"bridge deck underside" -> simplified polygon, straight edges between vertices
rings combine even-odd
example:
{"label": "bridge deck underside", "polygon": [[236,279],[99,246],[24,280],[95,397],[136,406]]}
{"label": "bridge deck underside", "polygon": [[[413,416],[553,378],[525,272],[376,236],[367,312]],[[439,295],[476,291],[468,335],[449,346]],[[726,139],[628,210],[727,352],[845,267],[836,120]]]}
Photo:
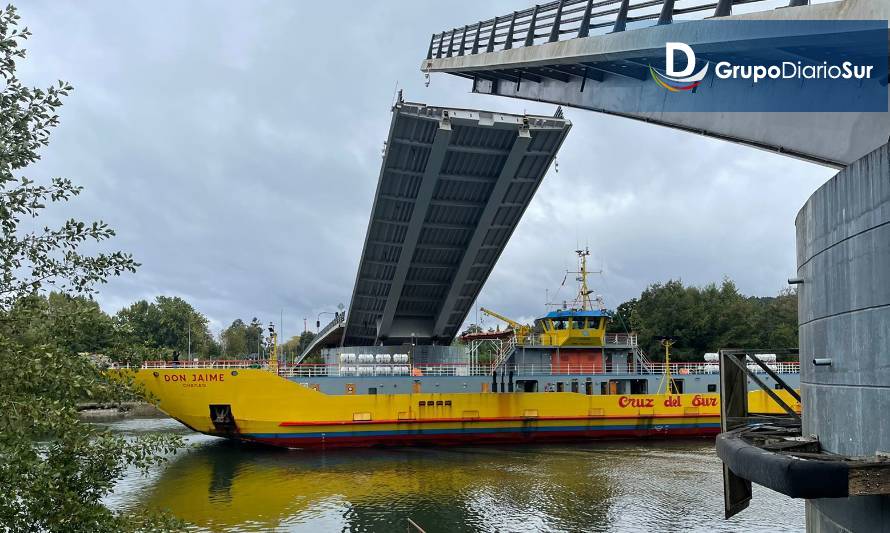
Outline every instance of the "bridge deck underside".
{"label": "bridge deck underside", "polygon": [[[472,80],[473,92],[553,103],[626,117],[743,144],[838,168],[845,166],[873,150],[890,135],[890,121],[886,112],[755,112],[725,113],[713,110],[728,109],[727,103],[771,98],[782,102],[783,93],[766,95],[734,86],[732,90],[714,89],[714,67],[693,96],[666,97],[666,91],[651,79],[650,66],[663,70],[665,66],[665,41],[683,42],[695,48],[699,66],[741,54],[749,61],[761,54],[776,54],[769,46],[770,40],[743,33],[746,27],[737,26],[739,34],[727,34],[725,24],[740,20],[869,20],[890,18],[890,3],[876,0],[855,0],[787,8],[700,21],[672,20],[643,27],[615,23],[615,6],[597,7],[604,2],[592,2],[587,9],[604,9],[603,30],[617,29],[606,34],[596,30],[596,18],[587,21],[590,30],[580,30],[585,2],[565,0],[577,13],[562,22],[559,31],[546,38],[559,3],[540,5],[535,15],[521,11],[516,18],[503,17],[454,30],[435,35],[421,68],[425,72],[443,72]],[[787,49],[787,61],[816,66],[831,58],[829,52],[811,44],[820,36],[804,32],[784,37],[806,43],[807,47]],[[794,101],[806,109],[807,91],[796,91]],[[857,61],[874,56],[871,51],[861,50],[850,59]],[[522,38],[536,24],[532,38]],[[837,42],[840,36],[832,34],[824,38]],[[875,81],[886,87],[887,79]],[[475,26],[482,27],[477,39]],[[886,56],[886,48],[877,52]]]}
{"label": "bridge deck underside", "polygon": [[443,108],[400,102],[395,106],[391,128],[345,330],[344,343],[350,345],[410,342],[451,342],[555,156],[571,125],[563,118],[522,116]]}

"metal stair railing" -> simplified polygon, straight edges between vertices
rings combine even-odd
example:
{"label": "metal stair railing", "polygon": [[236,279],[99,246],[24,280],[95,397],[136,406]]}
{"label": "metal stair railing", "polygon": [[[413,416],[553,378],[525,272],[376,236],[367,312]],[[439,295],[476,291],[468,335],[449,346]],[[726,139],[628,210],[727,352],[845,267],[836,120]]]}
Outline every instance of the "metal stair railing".
{"label": "metal stair railing", "polygon": [[516,334],[510,336],[507,340],[501,342],[501,344],[496,356],[491,365],[491,371],[493,372],[498,368],[503,365],[513,352],[516,345]]}
{"label": "metal stair railing", "polygon": [[641,348],[637,347],[635,350],[635,355],[640,364],[642,373],[652,373],[654,368],[653,362],[647,357],[645,353]]}

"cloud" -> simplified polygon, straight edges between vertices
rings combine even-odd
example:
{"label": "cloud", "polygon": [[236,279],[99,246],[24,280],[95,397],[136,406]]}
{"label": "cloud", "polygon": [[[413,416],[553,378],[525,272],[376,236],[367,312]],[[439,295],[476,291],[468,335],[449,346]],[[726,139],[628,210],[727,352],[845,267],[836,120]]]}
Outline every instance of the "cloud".
{"label": "cloud", "polygon": [[[20,11],[34,35],[20,73],[27,83],[47,84],[61,77],[76,87],[61,113],[62,123],[31,177],[68,176],[85,187],[85,194],[54,215],[102,218],[119,232],[112,246],[132,252],[142,264],[138,274],[115,279],[101,289],[100,302],[111,312],[135,300],[162,294],[183,296],[206,314],[217,331],[237,317],[276,321],[283,310],[286,336],[302,330],[303,319],[348,303],[365,232],[397,84],[408,99],[438,105],[552,114],[553,106],[470,94],[467,80],[434,74],[428,89],[418,68],[432,32],[523,7],[527,4],[502,1],[485,5],[466,0],[419,5],[415,2],[355,3],[220,2],[80,3],[28,2]],[[638,294],[649,283],[676,277],[697,285],[730,276],[749,294],[775,294],[794,270],[794,216],[809,194],[834,172],[828,169],[694,135],[579,110],[565,110],[575,125],[559,156],[559,173],[551,170],[478,300],[510,316],[531,318],[542,310],[547,289],[553,297],[578,245],[591,245],[594,266],[605,270],[593,283],[611,307]],[[571,296],[567,286],[558,297]]]}

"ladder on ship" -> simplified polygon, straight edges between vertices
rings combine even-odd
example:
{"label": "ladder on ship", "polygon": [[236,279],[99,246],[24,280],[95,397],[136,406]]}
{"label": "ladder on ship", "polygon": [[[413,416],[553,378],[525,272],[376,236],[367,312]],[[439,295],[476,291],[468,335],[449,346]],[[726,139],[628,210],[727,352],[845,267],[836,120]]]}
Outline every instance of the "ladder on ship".
{"label": "ladder on ship", "polygon": [[648,358],[643,350],[637,346],[634,349],[634,356],[638,363],[639,367],[638,371],[645,373],[653,373],[653,363]]}
{"label": "ladder on ship", "polygon": [[513,352],[517,343],[516,335],[514,334],[507,338],[506,340],[502,340],[491,362],[491,371],[492,373],[505,364],[508,359]]}

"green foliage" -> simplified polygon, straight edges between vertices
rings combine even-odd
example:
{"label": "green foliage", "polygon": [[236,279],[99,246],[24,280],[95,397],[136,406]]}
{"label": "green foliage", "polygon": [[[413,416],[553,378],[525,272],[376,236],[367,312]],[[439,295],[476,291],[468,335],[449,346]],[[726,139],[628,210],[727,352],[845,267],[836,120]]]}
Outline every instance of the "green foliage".
{"label": "green foliage", "polygon": [[9,338],[16,338],[26,347],[32,347],[44,344],[51,344],[73,353],[101,353],[108,349],[115,341],[115,331],[112,319],[102,311],[96,302],[83,296],[73,296],[54,292],[47,295],[33,295],[22,298],[15,302],[4,320],[0,321],[0,331]]}
{"label": "green foliage", "polygon": [[30,34],[28,29],[17,29],[19,17],[11,5],[0,13],[0,73],[6,83],[0,95],[0,188],[0,307],[7,308],[20,298],[32,294],[47,285],[69,292],[81,293],[92,292],[95,284],[104,282],[109,276],[135,271],[138,265],[128,253],[116,252],[87,255],[77,252],[80,246],[88,241],[101,242],[113,236],[115,232],[102,221],[84,222],[70,219],[57,228],[43,227],[33,231],[33,222],[50,203],[64,202],[80,194],[81,188],[64,178],[53,178],[48,185],[15,174],[39,159],[38,150],[48,144],[51,129],[58,124],[57,110],[73,88],[62,80],[46,89],[24,87],[15,75],[16,62],[25,58],[25,51],[20,45]]}
{"label": "green foliage", "polygon": [[263,328],[258,319],[254,317],[249,325],[244,323],[240,318],[233,321],[233,323],[221,333],[221,351],[224,356],[230,358],[245,358],[249,355],[254,354],[259,354],[266,346]]}
{"label": "green foliage", "polygon": [[188,324],[192,329],[192,352],[194,356],[216,357],[220,355],[219,344],[211,338],[205,317],[179,297],[158,297],[155,303],[137,302],[112,317],[105,313],[96,302],[85,296],[74,296],[53,292],[46,295],[35,294],[18,299],[0,319],[0,333],[9,338],[16,339],[24,348],[51,346],[62,352],[100,354],[105,356],[104,360],[139,365],[144,361],[169,358],[174,351],[185,357],[188,352]]}
{"label": "green foliage", "polygon": [[133,524],[143,524],[148,531],[170,523],[170,518],[160,515],[140,517],[135,523],[131,517],[113,512],[102,505],[102,498],[107,495],[129,467],[143,469],[160,462],[181,444],[177,437],[166,435],[143,437],[129,441],[79,421],[75,405],[85,399],[102,403],[130,400],[138,397],[127,378],[113,379],[86,356],[60,352],[51,347],[24,349],[6,337],[0,336],[0,371],[5,376],[0,382],[0,506],[0,531],[118,531],[132,529]]}
{"label": "green foliage", "polygon": [[244,357],[248,352],[247,331],[247,325],[239,318],[234,321],[229,327],[222,331],[220,335],[223,355],[230,358]]}
{"label": "green foliage", "polygon": [[[104,241],[115,234],[104,222],[83,222],[72,219],[54,229],[36,222],[48,204],[68,201],[82,191],[69,180],[55,177],[47,186],[16,174],[40,158],[37,151],[48,144],[51,128],[59,124],[56,112],[72,87],[63,81],[46,89],[24,87],[15,76],[16,62],[26,57],[21,44],[30,34],[27,29],[18,29],[19,16],[11,5],[0,12],[0,73],[6,82],[0,92],[0,307],[0,421],[0,531],[112,531],[173,529],[179,525],[169,517],[148,512],[135,517],[110,511],[101,502],[128,467],[144,468],[161,460],[180,444],[174,436],[157,436],[127,440],[78,421],[75,406],[84,399],[106,402],[129,400],[136,394],[124,376],[114,377],[81,351],[104,349],[112,342],[109,318],[90,300],[76,296],[94,292],[96,285],[139,266],[128,253],[114,252],[89,255],[80,251],[85,243]],[[55,294],[42,296],[49,287],[74,296]]]}
{"label": "green foliage", "polygon": [[631,331],[631,322],[638,300],[634,298],[619,305],[613,313],[607,323],[607,332],[612,333],[621,333]]}
{"label": "green foliage", "polygon": [[175,354],[185,358],[190,351],[192,356],[207,357],[219,354],[219,348],[209,331],[207,318],[180,297],[158,296],[155,301],[150,303],[144,300],[135,303],[119,311],[115,316],[124,344],[128,345],[158,348],[167,355]]}
{"label": "green foliage", "polygon": [[797,346],[797,296],[793,290],[784,291],[775,297],[758,298],[743,296],[731,280],[725,279],[719,287],[713,283],[702,287],[684,286],[679,279],[650,285],[639,297],[624,303],[617,308],[609,326],[610,331],[635,331],[639,336],[640,347],[653,359],[661,359],[663,351],[656,337],[666,335],[679,337],[679,341],[671,351],[677,360],[698,359],[705,353],[725,348],[788,348]]}
{"label": "green foliage", "polygon": [[262,325],[256,317],[254,317],[246,328],[245,337],[246,335],[247,353],[250,354],[255,354],[259,355],[265,347],[265,341],[263,327]]}
{"label": "green foliage", "polygon": [[[291,361],[295,360],[314,339],[316,334],[307,330],[297,336],[293,336],[286,342],[281,345],[281,349],[287,360]],[[321,357],[313,354],[303,361],[305,363],[322,362]]]}

